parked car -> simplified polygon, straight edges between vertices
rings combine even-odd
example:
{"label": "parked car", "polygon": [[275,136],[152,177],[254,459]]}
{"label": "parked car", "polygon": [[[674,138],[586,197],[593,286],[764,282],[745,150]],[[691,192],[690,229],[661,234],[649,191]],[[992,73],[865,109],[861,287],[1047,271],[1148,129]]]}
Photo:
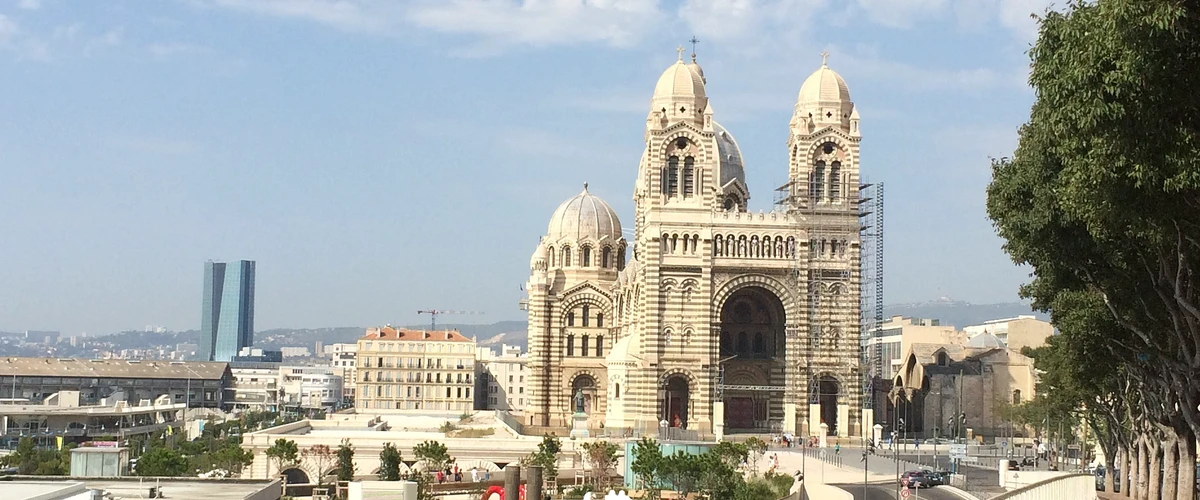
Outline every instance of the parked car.
{"label": "parked car", "polygon": [[922,469],[922,472],[925,474],[929,481],[930,486],[948,485],[950,481],[951,472],[942,470],[943,471],[928,469]]}
{"label": "parked car", "polygon": [[924,488],[928,488],[933,486],[929,478],[924,471],[907,471],[901,475],[900,481],[902,485],[908,488],[913,488],[917,489]]}
{"label": "parked car", "polygon": [[[1095,475],[1096,481],[1095,485],[1097,491],[1103,491],[1105,487],[1105,482],[1106,470],[1104,466],[1100,466],[1095,469]],[[1120,487],[1121,479],[1120,469],[1114,469],[1114,492],[1120,492]]]}

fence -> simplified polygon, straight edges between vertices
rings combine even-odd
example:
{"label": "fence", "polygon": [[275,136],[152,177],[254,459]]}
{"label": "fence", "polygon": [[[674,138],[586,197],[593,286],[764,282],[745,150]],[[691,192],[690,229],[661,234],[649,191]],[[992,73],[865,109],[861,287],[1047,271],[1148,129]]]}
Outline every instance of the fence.
{"label": "fence", "polygon": [[1043,480],[1015,490],[992,497],[992,500],[1060,500],[1064,499],[1081,500],[1093,500],[1097,499],[1094,476],[1089,474],[1069,474]]}

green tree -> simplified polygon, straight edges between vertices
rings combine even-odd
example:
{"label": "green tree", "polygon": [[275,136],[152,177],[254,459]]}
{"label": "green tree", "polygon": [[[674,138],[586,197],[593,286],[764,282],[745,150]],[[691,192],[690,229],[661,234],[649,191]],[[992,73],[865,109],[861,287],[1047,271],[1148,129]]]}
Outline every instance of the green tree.
{"label": "green tree", "polygon": [[720,473],[716,471],[705,471],[705,465],[711,465],[700,456],[678,451],[674,454],[663,457],[662,461],[659,466],[659,474],[671,489],[679,494],[679,498],[685,498],[691,493],[697,490],[700,485],[702,475],[709,473]]}
{"label": "green tree", "polygon": [[[385,443],[380,454],[380,467],[377,475],[380,480],[387,481],[397,481],[401,479],[400,470],[400,466],[402,458],[400,452],[391,442]],[[351,457],[353,452],[351,448]]]}
{"label": "green tree", "polygon": [[436,471],[445,469],[453,460],[444,444],[431,440],[427,440],[413,447],[414,457],[423,464],[426,471]]}
{"label": "green tree", "polygon": [[276,474],[281,474],[285,469],[298,463],[299,459],[299,452],[297,444],[293,441],[281,438],[276,440],[274,444],[267,449],[265,453],[269,460],[275,464]]}
{"label": "green tree", "polygon": [[[1126,456],[1147,443],[1168,443],[1164,461],[1190,465],[1170,468],[1164,482],[1169,497],[1177,482],[1179,496],[1191,498],[1195,439],[1200,430],[1200,372],[1200,267],[1200,82],[1200,3],[1172,0],[1078,0],[1042,17],[1038,40],[1031,50],[1031,83],[1037,96],[1012,158],[994,161],[986,208],[1015,262],[1032,267],[1034,280],[1021,289],[1037,308],[1051,312],[1056,325],[1068,318],[1099,319],[1098,310],[1112,327],[1071,334],[1072,343],[1103,346],[1099,353],[1066,349],[1085,363],[1102,365],[1119,373],[1127,390],[1112,394],[1089,394],[1088,409],[1115,401],[1124,408]],[[1153,446],[1149,465],[1142,459],[1137,469],[1158,471],[1159,450]],[[1148,481],[1149,495],[1156,496],[1157,481]],[[1118,427],[1105,423],[1106,432],[1117,434]]]}
{"label": "green tree", "polygon": [[312,470],[316,472],[316,482],[317,486],[324,486],[324,477],[330,473],[337,456],[333,450],[328,445],[320,444],[316,444],[304,449],[301,453],[302,459],[310,465]]}
{"label": "green tree", "polygon": [[544,435],[543,439],[538,445],[537,450],[524,458],[520,461],[523,466],[534,465],[541,466],[543,471],[543,482],[550,487],[557,484],[558,468],[557,469],[558,455],[561,451],[561,443],[558,438],[550,435]]}
{"label": "green tree", "polygon": [[355,450],[348,438],[343,438],[337,452],[337,481],[352,481],[357,469],[354,461],[354,456]]}
{"label": "green tree", "polygon": [[598,440],[593,442],[587,442],[583,444],[586,460],[591,470],[593,484],[604,489],[608,489],[617,463],[618,446],[606,440]]}
{"label": "green tree", "polygon": [[659,445],[653,438],[645,437],[635,443],[632,449],[634,457],[630,469],[636,477],[637,484],[648,493],[648,498],[658,498],[658,493],[661,488],[660,479],[660,472],[664,459]]}
{"label": "green tree", "polygon": [[744,442],[747,452],[747,461],[753,475],[757,477],[758,471],[759,463],[768,450],[768,446],[766,442],[756,437],[750,437]]}
{"label": "green tree", "polygon": [[159,477],[174,477],[187,475],[189,471],[189,465],[187,459],[177,451],[162,447],[155,447],[142,455],[138,460],[136,473],[140,476]]}

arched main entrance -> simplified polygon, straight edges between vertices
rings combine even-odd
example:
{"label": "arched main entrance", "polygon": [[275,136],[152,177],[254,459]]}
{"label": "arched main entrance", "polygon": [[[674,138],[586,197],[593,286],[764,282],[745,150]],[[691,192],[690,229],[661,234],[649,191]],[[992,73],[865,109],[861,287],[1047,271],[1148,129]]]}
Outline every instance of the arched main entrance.
{"label": "arched main entrance", "polygon": [[660,420],[668,422],[669,427],[676,427],[687,428],[689,413],[689,387],[687,379],[681,375],[672,375],[666,381],[660,392]]}
{"label": "arched main entrance", "polygon": [[829,375],[823,375],[816,380],[817,395],[817,399],[820,409],[820,414],[821,422],[828,426],[827,435],[837,436],[838,416],[838,401],[840,390],[840,385],[836,378]]}
{"label": "arched main entrance", "polygon": [[720,344],[722,396],[725,404],[726,432],[755,432],[779,430],[783,419],[783,389],[785,385],[785,326],[786,322],[784,305],[778,296],[763,287],[747,286],[736,291],[727,298],[720,311]]}

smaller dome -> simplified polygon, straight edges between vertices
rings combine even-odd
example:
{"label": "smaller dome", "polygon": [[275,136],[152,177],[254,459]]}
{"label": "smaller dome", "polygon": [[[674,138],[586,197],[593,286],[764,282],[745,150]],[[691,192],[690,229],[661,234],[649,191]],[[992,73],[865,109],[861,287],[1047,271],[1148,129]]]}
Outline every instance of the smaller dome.
{"label": "smaller dome", "polygon": [[822,66],[805,80],[801,87],[798,98],[798,102],[805,103],[811,103],[837,101],[850,101],[850,94],[844,80],[839,74],[832,70],[823,62]]}
{"label": "smaller dome", "polygon": [[590,239],[616,241],[622,239],[622,228],[615,211],[602,199],[589,193],[586,182],[581,193],[563,202],[552,215],[548,228],[548,239],[552,242],[565,238],[576,240]]}
{"label": "smaller dome", "polygon": [[719,157],[720,171],[720,186],[724,186],[734,179],[740,180],[745,185],[744,165],[740,148],[730,132],[714,120],[713,125]]}
{"label": "smaller dome", "polygon": [[972,338],[967,342],[966,347],[977,348],[1001,348],[1005,347],[1004,343],[996,336],[988,332],[985,332]]}
{"label": "smaller dome", "polygon": [[547,255],[548,251],[544,238],[539,244],[537,248],[531,257],[530,266],[531,270],[546,270]]}
{"label": "smaller dome", "polygon": [[615,343],[605,358],[607,363],[616,363],[624,361],[630,361],[630,344],[634,334],[629,334],[624,337]]}
{"label": "smaller dome", "polygon": [[653,100],[666,99],[696,99],[705,97],[704,79],[701,73],[696,72],[699,66],[686,64],[681,59],[674,64],[667,68],[660,77],[655,87]]}

